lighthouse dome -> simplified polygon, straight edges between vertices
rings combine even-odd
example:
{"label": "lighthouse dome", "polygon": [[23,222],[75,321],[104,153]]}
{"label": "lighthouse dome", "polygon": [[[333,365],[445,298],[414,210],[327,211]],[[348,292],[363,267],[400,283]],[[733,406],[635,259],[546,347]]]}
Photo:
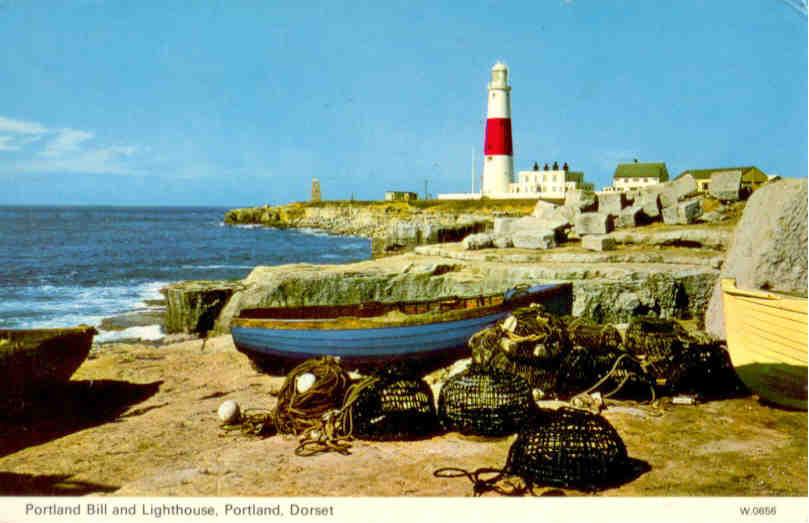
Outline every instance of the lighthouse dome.
{"label": "lighthouse dome", "polygon": [[504,89],[508,90],[508,69],[506,65],[500,61],[497,61],[491,69],[491,80],[488,86],[491,89]]}

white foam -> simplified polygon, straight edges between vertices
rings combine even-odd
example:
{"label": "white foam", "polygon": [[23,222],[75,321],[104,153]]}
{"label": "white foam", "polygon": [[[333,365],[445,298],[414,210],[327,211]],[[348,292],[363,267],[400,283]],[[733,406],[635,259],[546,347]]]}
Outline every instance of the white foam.
{"label": "white foam", "polygon": [[135,310],[152,309],[144,301],[163,297],[159,291],[169,282],[153,281],[135,285],[96,286],[92,287],[44,285],[22,289],[23,299],[11,299],[0,302],[0,312],[20,310],[24,311],[34,309],[39,313],[43,313],[50,319],[34,318],[13,325],[18,328],[43,328],[62,327],[80,324],[99,325],[104,318]]}
{"label": "white foam", "polygon": [[303,234],[319,237],[327,237],[332,235],[327,232],[320,229],[306,228],[300,228],[295,230]]}
{"label": "white foam", "polygon": [[152,341],[162,339],[164,335],[160,325],[149,325],[147,326],[139,326],[131,327],[118,331],[101,331],[95,337],[95,341],[100,342],[106,342],[124,340],[133,340]]}

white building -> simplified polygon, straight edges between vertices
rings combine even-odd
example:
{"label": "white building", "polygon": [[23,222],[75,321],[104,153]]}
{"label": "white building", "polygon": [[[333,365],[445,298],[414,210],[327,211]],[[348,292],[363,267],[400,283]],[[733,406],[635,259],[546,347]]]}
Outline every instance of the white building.
{"label": "white building", "polygon": [[523,198],[564,199],[567,192],[581,189],[593,191],[593,185],[584,181],[584,173],[564,169],[540,170],[519,171],[517,183],[511,183],[509,192]]}
{"label": "white building", "polygon": [[663,183],[669,180],[669,175],[665,163],[661,162],[651,163],[640,163],[636,161],[632,163],[620,164],[616,167],[613,178],[613,185],[604,188],[601,192],[627,191],[640,188]]}

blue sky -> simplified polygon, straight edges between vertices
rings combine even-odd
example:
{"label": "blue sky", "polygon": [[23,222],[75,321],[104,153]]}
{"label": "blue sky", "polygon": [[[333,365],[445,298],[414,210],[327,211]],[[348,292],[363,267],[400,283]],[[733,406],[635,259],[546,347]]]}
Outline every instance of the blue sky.
{"label": "blue sky", "polygon": [[623,161],[665,161],[673,176],[688,168],[752,164],[783,176],[807,176],[807,21],[801,0],[679,0],[675,2],[576,0],[476,3],[476,7],[457,8],[464,3],[410,2],[132,2],[94,1],[52,2],[0,0],[0,184],[0,204],[249,205],[307,199],[311,177],[320,178],[326,199],[377,199],[388,189],[422,191],[426,179],[431,193],[469,190],[473,158],[480,172],[486,85],[491,65],[500,58],[510,66],[515,167],[524,170],[536,162],[566,161],[599,187],[609,184],[616,163]]}

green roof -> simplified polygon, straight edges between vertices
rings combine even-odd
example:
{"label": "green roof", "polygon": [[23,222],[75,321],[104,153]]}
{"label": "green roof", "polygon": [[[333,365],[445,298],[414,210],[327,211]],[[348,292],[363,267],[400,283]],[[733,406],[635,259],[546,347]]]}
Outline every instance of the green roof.
{"label": "green roof", "polygon": [[680,178],[689,173],[694,179],[703,180],[709,180],[714,173],[730,171],[741,171],[743,177],[755,176],[755,175],[760,173],[759,179],[766,180],[767,176],[755,166],[739,166],[735,167],[722,167],[707,169],[692,169],[683,171],[677,178]]}
{"label": "green roof", "polygon": [[652,177],[659,178],[660,181],[668,181],[668,172],[665,163],[644,163],[634,162],[636,163],[619,164],[616,168],[613,178],[645,178]]}
{"label": "green roof", "polygon": [[580,184],[584,182],[584,173],[576,171],[568,171],[565,175],[565,182],[575,182]]}

